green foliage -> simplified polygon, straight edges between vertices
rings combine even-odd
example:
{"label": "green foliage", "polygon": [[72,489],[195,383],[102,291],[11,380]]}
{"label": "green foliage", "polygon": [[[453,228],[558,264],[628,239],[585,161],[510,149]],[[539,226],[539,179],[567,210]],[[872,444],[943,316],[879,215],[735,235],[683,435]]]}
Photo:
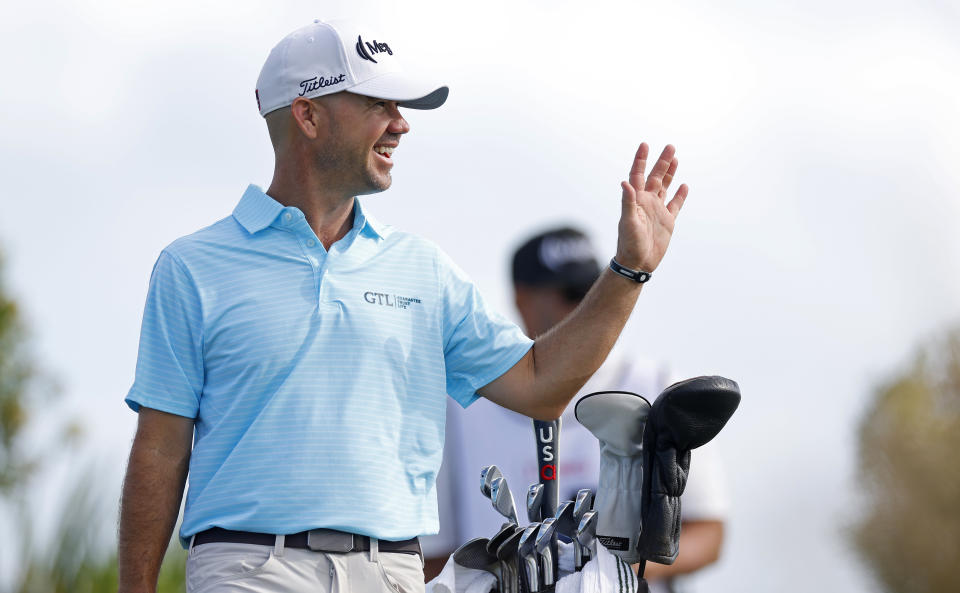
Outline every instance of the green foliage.
{"label": "green foliage", "polygon": [[[17,552],[18,575],[0,575],[0,587],[10,587],[6,593],[115,593],[117,589],[117,560],[109,534],[115,524],[115,506],[102,504],[107,499],[95,483],[96,472],[92,467],[80,473],[82,477],[67,488],[58,521],[49,542],[37,544],[35,525],[29,508],[26,489],[30,477],[39,467],[39,459],[50,458],[43,445],[32,447],[38,452],[28,456],[22,441],[38,396],[37,375],[27,348],[27,332],[22,322],[17,304],[7,292],[3,272],[3,259],[0,255],[0,504],[0,510],[12,510],[16,537],[4,532],[1,546],[5,554],[9,551]],[[161,569],[158,593],[185,593],[186,553],[177,542],[172,542]],[[77,427],[67,424],[55,443],[45,444],[53,450],[61,450],[66,441],[78,439]]]}
{"label": "green foliage", "polygon": [[[116,593],[118,584],[116,555],[109,555],[97,561],[86,561],[76,566],[77,569],[65,574],[55,563],[31,564],[28,572],[22,582],[14,589],[14,593]],[[158,582],[157,593],[185,593],[186,552],[177,544],[169,549],[162,565]]]}
{"label": "green foliage", "polygon": [[[116,593],[118,585],[117,562],[115,553],[96,559],[87,559],[74,566],[59,566],[56,560],[39,562],[35,560],[31,562],[20,583],[15,586],[12,593]],[[157,593],[185,593],[186,551],[180,548],[179,544],[174,544],[168,549],[159,575]]]}
{"label": "green foliage", "polygon": [[860,477],[868,495],[866,511],[852,532],[855,545],[888,591],[898,593],[954,593],[960,582],[960,464],[956,461],[960,447],[960,331],[954,331],[941,340],[920,350],[906,372],[878,390],[859,430]]}
{"label": "green foliage", "polygon": [[[96,471],[91,469],[81,473],[83,477],[77,481],[65,498],[52,540],[48,545],[36,546],[28,540],[26,548],[26,557],[21,563],[24,568],[11,593],[112,593],[116,591],[118,578],[116,551],[107,552],[105,531],[109,533],[114,524],[113,515],[108,506],[103,504],[104,497],[95,482]],[[160,573],[158,593],[185,593],[185,575],[186,553],[175,536],[170,544]]]}
{"label": "green foliage", "polygon": [[25,457],[19,449],[19,440],[28,421],[28,388],[34,371],[25,348],[25,331],[21,322],[17,305],[7,293],[3,277],[3,261],[0,255],[0,497],[11,494],[18,485],[22,484],[35,466],[34,459]]}

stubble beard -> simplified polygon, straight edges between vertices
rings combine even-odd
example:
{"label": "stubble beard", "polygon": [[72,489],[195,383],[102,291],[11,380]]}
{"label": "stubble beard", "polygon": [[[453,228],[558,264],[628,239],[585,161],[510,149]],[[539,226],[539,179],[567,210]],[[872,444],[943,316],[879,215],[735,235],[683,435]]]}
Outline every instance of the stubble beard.
{"label": "stubble beard", "polygon": [[392,177],[389,171],[384,175],[379,175],[370,161],[370,151],[365,147],[352,148],[343,143],[338,124],[331,119],[331,137],[337,139],[324,145],[317,155],[317,164],[320,169],[331,172],[330,178],[335,179],[344,184],[344,189],[353,196],[372,194],[382,192],[389,188],[392,183]]}
{"label": "stubble beard", "polygon": [[388,189],[392,183],[392,177],[389,171],[385,176],[378,175],[372,170],[372,166],[368,166],[369,158],[363,168],[363,177],[366,190],[361,192],[357,192],[357,196],[382,192]]}

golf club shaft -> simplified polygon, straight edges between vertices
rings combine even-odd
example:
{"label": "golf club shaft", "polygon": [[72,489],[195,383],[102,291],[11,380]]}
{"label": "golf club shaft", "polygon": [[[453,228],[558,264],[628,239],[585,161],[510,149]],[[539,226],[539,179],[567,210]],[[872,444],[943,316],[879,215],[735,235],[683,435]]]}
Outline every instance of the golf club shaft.
{"label": "golf club shaft", "polygon": [[[537,446],[537,452],[539,475],[539,480],[543,487],[543,494],[540,514],[542,518],[555,517],[559,503],[559,496],[558,471],[559,465],[558,448],[561,425],[561,418],[553,421],[545,421],[533,420],[534,429]],[[551,545],[553,552],[553,573],[556,574],[558,567],[558,541],[555,533]]]}
{"label": "golf club shaft", "polygon": [[539,481],[543,486],[543,494],[540,514],[542,518],[551,517],[555,515],[559,501],[559,496],[557,468],[557,457],[560,426],[560,419],[550,421],[533,420],[533,424],[536,443],[539,474]]}

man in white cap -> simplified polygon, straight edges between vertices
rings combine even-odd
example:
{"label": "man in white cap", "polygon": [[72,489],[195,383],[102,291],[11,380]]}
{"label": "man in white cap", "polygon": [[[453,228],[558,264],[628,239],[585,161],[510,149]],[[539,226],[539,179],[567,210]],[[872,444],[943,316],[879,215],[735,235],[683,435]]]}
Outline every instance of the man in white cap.
{"label": "man in white cap", "polygon": [[647,145],[641,145],[623,190],[617,254],[576,313],[559,327],[534,341],[487,306],[471,281],[433,243],[374,221],[355,197],[388,189],[393,152],[410,128],[399,108],[435,109],[446,100],[447,87],[422,82],[399,67],[401,50],[388,35],[346,21],[316,22],[287,36],[269,53],[255,90],[276,154],[274,178],[266,191],[250,185],[231,215],[166,247],[155,264],[146,303],[135,380],[125,402],[140,415],[123,488],[119,534],[120,592],[155,591],[159,567],[178,511],[188,471],[190,479],[180,537],[189,546],[187,588],[191,593],[238,591],[420,591],[424,585],[418,535],[438,531],[435,479],[442,457],[446,395],[466,407],[481,396],[526,416],[554,419],[606,356],[631,312],[643,285],[664,255],[688,188],[682,185],[669,201],[666,192],[678,164],[669,145],[646,176]]}

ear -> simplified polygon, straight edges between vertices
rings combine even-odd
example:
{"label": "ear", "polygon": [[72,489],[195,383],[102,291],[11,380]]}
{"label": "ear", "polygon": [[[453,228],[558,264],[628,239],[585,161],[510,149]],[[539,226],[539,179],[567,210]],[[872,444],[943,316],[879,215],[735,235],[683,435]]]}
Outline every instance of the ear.
{"label": "ear", "polygon": [[535,311],[532,305],[536,300],[530,288],[520,285],[514,285],[514,300],[517,311],[521,318],[525,333],[530,336],[536,330],[535,319]]}
{"label": "ear", "polygon": [[523,311],[529,298],[528,295],[528,291],[522,286],[514,284],[514,303],[519,313]]}
{"label": "ear", "polygon": [[315,140],[324,132],[327,119],[327,114],[320,111],[325,110],[326,106],[302,97],[298,97],[291,105],[291,114],[298,130],[310,140]]}

